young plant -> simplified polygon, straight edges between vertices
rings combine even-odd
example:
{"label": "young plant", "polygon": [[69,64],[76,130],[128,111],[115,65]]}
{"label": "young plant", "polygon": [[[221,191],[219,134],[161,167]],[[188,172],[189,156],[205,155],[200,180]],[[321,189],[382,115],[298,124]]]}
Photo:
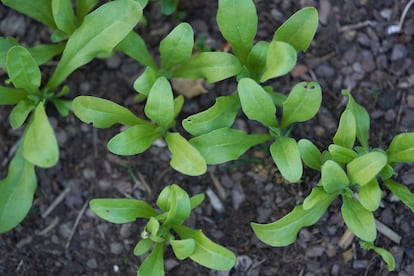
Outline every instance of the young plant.
{"label": "young plant", "polygon": [[[311,141],[304,139],[299,141],[299,148],[303,161],[307,166],[320,172],[321,174],[319,183],[304,200],[303,204],[297,206],[288,214],[282,218],[270,224],[260,224],[252,223],[252,228],[260,240],[272,246],[285,246],[294,242],[301,228],[314,224],[320,219],[334,199],[340,196],[342,200],[341,214],[346,225],[361,241],[361,246],[367,249],[371,249],[380,254],[387,264],[389,270],[393,270],[395,266],[394,258],[388,251],[374,245],[377,231],[373,213],[379,208],[382,194],[381,183],[414,212],[414,194],[409,191],[407,187],[393,180],[392,177],[397,174],[396,169],[397,164],[401,162],[414,162],[414,133],[405,133],[395,136],[386,150],[370,147],[368,142],[370,122],[368,112],[356,102],[348,91],[343,91],[344,96],[348,97],[348,104],[341,116],[338,128],[331,145],[322,154]],[[357,140],[359,145],[354,145]]]}
{"label": "young plant", "polygon": [[171,246],[176,257],[180,260],[188,258],[201,265],[211,269],[220,270],[230,270],[235,263],[236,259],[234,253],[208,239],[201,230],[194,230],[182,224],[189,218],[191,211],[204,201],[204,194],[198,194],[191,197],[181,188],[175,183],[164,188],[161,192],[156,202],[157,210],[144,201],[132,199],[93,199],[90,203],[91,209],[100,217],[112,223],[128,223],[133,222],[138,218],[144,218],[149,220],[141,234],[141,239],[136,245],[134,249],[134,255],[139,256],[146,254],[151,251],[142,263],[137,271],[138,275],[155,276],[159,276],[164,275],[164,254],[167,246]]}
{"label": "young plant", "polygon": [[[0,233],[8,231],[21,222],[30,209],[37,181],[34,171],[34,167],[49,168],[55,165],[59,158],[59,147],[53,129],[49,122],[46,112],[46,104],[51,102],[62,116],[67,116],[71,109],[71,101],[61,98],[69,92],[68,86],[62,87],[59,92],[59,87],[73,71],[100,55],[112,53],[115,47],[124,39],[137,23],[142,14],[142,8],[136,1],[126,0],[106,3],[87,15],[86,14],[98,1],[79,1],[77,8],[78,17],[74,17],[71,1],[43,1],[34,5],[29,1],[8,1],[4,0],[3,3],[36,19],[56,29],[55,34],[61,38],[68,38],[66,43],[55,45],[40,45],[28,49],[18,44],[16,40],[11,38],[0,38],[0,66],[7,71],[9,79],[6,84],[12,84],[13,87],[0,86],[0,105],[15,105],[10,114],[10,123],[13,128],[20,128],[27,121],[23,135],[19,143],[19,149],[10,164],[8,177],[0,181],[0,192],[2,199],[0,203]],[[47,82],[41,80],[42,75],[39,66],[61,52],[62,55],[53,74]],[[18,175],[19,170],[25,173]]]}

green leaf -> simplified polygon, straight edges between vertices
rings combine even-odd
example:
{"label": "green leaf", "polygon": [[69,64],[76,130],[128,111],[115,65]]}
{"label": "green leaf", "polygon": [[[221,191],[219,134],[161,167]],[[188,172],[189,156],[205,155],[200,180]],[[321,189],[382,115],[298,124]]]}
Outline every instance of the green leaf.
{"label": "green leaf", "polygon": [[13,129],[19,128],[25,121],[30,113],[36,106],[33,102],[26,100],[22,100],[13,108],[10,114],[10,123]]}
{"label": "green leaf", "polygon": [[299,122],[303,122],[308,120],[315,116],[318,111],[322,101],[322,94],[320,85],[316,82],[301,82],[294,86],[289,95],[287,99],[283,104],[283,115],[281,125],[282,128],[286,128],[293,123]]}
{"label": "green leaf", "polygon": [[153,85],[157,79],[158,74],[157,70],[152,68],[153,67],[147,67],[143,73],[137,78],[133,85],[134,89],[138,92],[144,95],[148,96],[149,93]]}
{"label": "green leaf", "polygon": [[267,52],[266,63],[264,71],[261,77],[260,82],[264,82],[270,79],[285,75],[293,69],[296,63],[297,55],[296,51],[290,44],[283,42],[276,41],[272,41],[268,46]]}
{"label": "green leaf", "polygon": [[389,164],[388,164],[380,171],[379,176],[380,176],[382,180],[386,180],[392,177],[395,173],[394,168]]}
{"label": "green leaf", "polygon": [[301,177],[303,172],[303,168],[302,164],[299,150],[298,146],[296,142],[293,138],[285,137],[279,137],[270,147],[271,155],[277,167],[284,178],[290,182],[297,182]]}
{"label": "green leaf", "polygon": [[77,96],[73,101],[73,110],[75,115],[82,121],[86,123],[92,123],[94,127],[99,128],[107,128],[117,123],[126,125],[147,124],[149,123],[139,118],[126,108],[108,100],[100,98],[89,96]]}
{"label": "green leaf", "polygon": [[365,154],[354,159],[347,165],[347,170],[351,183],[356,183],[362,186],[365,185],[379,174],[380,171],[386,166],[387,162],[387,156],[384,152],[378,151],[374,151]]}
{"label": "green leaf", "polygon": [[96,6],[99,1],[100,0],[76,0],[76,14],[79,21],[80,22],[82,22],[85,16]]}
{"label": "green leaf", "polygon": [[48,61],[49,61],[54,57],[60,54],[64,50],[65,46],[64,44],[60,44],[44,45],[41,44],[31,48],[26,49],[30,52],[30,53],[34,60],[36,61],[37,65],[41,65]]}
{"label": "green leaf", "polygon": [[369,211],[373,211],[377,210],[380,204],[382,193],[381,189],[376,178],[373,178],[372,180],[365,185],[361,187],[360,192],[359,190],[358,197],[360,202],[363,207]]}
{"label": "green leaf", "polygon": [[293,243],[296,239],[299,231],[303,228],[314,224],[322,217],[331,203],[336,198],[336,194],[321,193],[318,198],[318,202],[310,208],[305,210],[301,204],[297,206],[289,213],[282,218],[272,223],[266,224],[251,223],[254,232],[261,241],[272,246],[286,246]]}
{"label": "green leaf", "polygon": [[83,22],[73,33],[69,39],[61,59],[47,85],[50,90],[54,90],[77,68],[89,62],[98,55],[109,53],[124,39],[138,22],[142,14],[142,10],[140,6],[136,1],[130,0],[117,1],[109,2],[101,6],[85,17]]}
{"label": "green leaf", "polygon": [[391,253],[383,248],[377,247],[372,243],[361,241],[360,243],[361,247],[362,247],[368,250],[372,250],[381,256],[383,260],[387,263],[387,267],[389,271],[391,271],[395,269],[395,259]]}
{"label": "green leaf", "polygon": [[328,194],[322,186],[319,186],[312,188],[311,193],[305,198],[302,206],[304,210],[307,210],[312,208],[317,205],[320,201],[323,201],[326,197],[330,195],[331,194]]}
{"label": "green leaf", "polygon": [[149,204],[144,201],[140,200],[130,199],[107,199],[104,198],[100,199],[92,199],[89,204],[93,212],[103,219],[110,222],[119,224],[122,223],[134,222],[137,218],[149,218],[153,216],[157,216],[158,214]]}
{"label": "green leaf", "polygon": [[7,71],[10,79],[15,87],[25,89],[29,92],[34,93],[38,91],[41,81],[41,73],[39,68],[36,62],[31,55],[29,51],[25,48],[21,46],[14,46],[8,52],[6,61],[7,67]]}
{"label": "green leaf", "polygon": [[358,157],[358,154],[353,150],[349,148],[334,144],[332,144],[328,146],[328,150],[333,160],[340,163],[347,163]]}
{"label": "green leaf", "polygon": [[342,214],[344,221],[347,226],[356,236],[365,241],[372,242],[376,239],[376,227],[374,219],[373,213],[364,208],[357,200],[351,197],[342,196],[343,202],[341,209]]}
{"label": "green leaf", "polygon": [[185,239],[181,240],[171,240],[170,243],[174,252],[175,256],[180,260],[182,260],[188,257],[194,253],[196,246],[196,242],[192,239]]}
{"label": "green leaf", "polygon": [[187,23],[181,23],[175,27],[161,42],[159,47],[161,59],[161,67],[166,70],[169,70],[172,66],[184,63],[186,61],[190,58],[192,53],[194,42],[194,33],[192,27]]}
{"label": "green leaf", "polygon": [[267,54],[268,52],[269,42],[264,41],[260,41],[256,44],[255,44],[247,57],[247,60],[246,65],[248,69],[251,76],[257,81],[259,81],[265,69],[266,63]]}
{"label": "green leaf", "polygon": [[349,99],[346,109],[346,110],[350,110],[353,114],[355,118],[356,124],[356,135],[358,140],[362,147],[367,148],[368,148],[368,140],[369,136],[370,120],[369,115],[365,108],[355,102],[354,98],[352,96],[347,90],[343,90],[342,93],[343,95],[348,97]]}
{"label": "green leaf", "polygon": [[6,60],[8,51],[13,47],[19,45],[19,44],[15,38],[9,37],[0,37],[0,68],[6,69]]}
{"label": "green leaf", "polygon": [[354,144],[356,137],[356,128],[357,130],[356,122],[355,118],[351,110],[345,110],[342,114],[340,120],[338,128],[334,137],[333,140],[336,145],[342,146],[351,149],[354,145]]}
{"label": "green leaf", "polygon": [[192,210],[199,206],[204,200],[205,199],[205,195],[201,193],[199,194],[197,194],[191,197],[190,200],[191,204],[191,208]]}
{"label": "green leaf", "polygon": [[52,11],[54,19],[55,22],[58,29],[66,33],[67,34],[72,34],[73,32],[76,28],[78,24],[74,11],[72,7],[72,1],[70,0],[51,0],[52,6]]}
{"label": "green leaf", "polygon": [[328,160],[322,165],[321,176],[321,181],[324,188],[326,192],[331,193],[337,193],[349,185],[349,181],[347,176],[343,169],[334,161],[330,160]]}
{"label": "green leaf", "polygon": [[137,61],[142,64],[150,67],[157,70],[157,66],[152,57],[144,41],[140,35],[135,32],[131,31],[117,46],[116,48]]}
{"label": "green leaf", "polygon": [[175,118],[181,113],[184,103],[184,97],[181,95],[180,95],[175,98],[174,99],[174,118]]}
{"label": "green leaf", "polygon": [[198,149],[191,144],[184,138],[178,133],[166,133],[165,137],[168,147],[172,154],[172,158],[170,164],[174,169],[184,174],[192,176],[202,175],[206,172],[207,168],[206,162],[202,155],[198,150]]}
{"label": "green leaf", "polygon": [[170,129],[171,125],[174,120],[174,100],[171,85],[165,77],[159,77],[154,84],[151,89],[148,96],[147,101],[145,105],[145,115],[164,129]]}
{"label": "green leaf", "polygon": [[138,270],[138,274],[136,275],[145,276],[164,276],[164,247],[165,247],[164,243],[157,243],[156,245],[150,254],[146,257],[144,261],[141,265]]}
{"label": "green leaf", "polygon": [[25,217],[31,208],[35,191],[36,190],[37,182],[34,166],[25,160],[22,153],[23,149],[21,141],[18,150],[14,157],[12,159],[8,169],[8,174],[6,178],[0,180],[0,233],[7,232],[19,224]]}
{"label": "green leaf", "polygon": [[215,243],[206,237],[201,230],[194,230],[189,228],[185,226],[176,226],[172,228],[179,235],[181,239],[193,239],[195,242],[195,249],[193,253],[189,256],[191,260],[198,263],[203,266],[211,269],[220,270],[230,270],[234,266],[236,259],[234,253],[227,249]]}
{"label": "green leaf", "polygon": [[207,164],[219,164],[237,159],[250,148],[271,139],[271,136],[267,134],[252,134],[250,135],[242,131],[225,127],[210,132],[191,139],[190,142],[201,154],[204,158]]}
{"label": "green leaf", "polygon": [[403,133],[398,135],[394,137],[387,151],[388,161],[389,162],[414,162],[414,132],[409,132],[411,133]]}
{"label": "green leaf", "polygon": [[115,154],[122,155],[133,155],[141,153],[148,149],[152,144],[155,140],[161,137],[161,131],[154,126],[137,124],[131,127],[116,135],[108,142],[107,146],[109,151]]}
{"label": "green leaf", "polygon": [[250,120],[256,120],[268,127],[277,127],[278,125],[276,118],[276,108],[274,104],[271,96],[258,84],[253,80],[249,78],[244,78],[239,81],[238,86],[238,92],[242,109],[243,111]]}
{"label": "green leaf", "polygon": [[193,79],[205,78],[211,83],[217,82],[231,77],[236,75],[240,72],[241,68],[240,62],[238,60],[235,56],[228,53],[220,52],[202,52],[197,55],[192,57],[186,62],[178,66],[173,72],[173,77],[180,77],[184,78]]}
{"label": "green leaf", "polygon": [[302,159],[306,166],[319,171],[321,170],[322,163],[321,160],[321,153],[319,150],[310,140],[306,139],[302,139],[298,141],[298,148]]}
{"label": "green leaf", "polygon": [[165,15],[169,15],[173,14],[176,10],[179,0],[162,0],[162,14]]}
{"label": "green leaf", "polygon": [[408,207],[410,208],[413,213],[414,211],[414,194],[409,190],[407,186],[401,184],[396,182],[391,179],[389,179],[384,181],[385,186],[398,198]]}
{"label": "green leaf", "polygon": [[57,27],[56,26],[53,17],[51,4],[51,0],[39,0],[35,1],[19,0],[1,0],[3,4],[11,8],[32,18],[44,24],[53,29]]}
{"label": "green leaf", "polygon": [[143,239],[138,242],[134,248],[134,250],[133,252],[135,256],[140,256],[148,252],[154,243],[151,239],[147,238],[148,239]]}
{"label": "green leaf", "polygon": [[35,110],[31,121],[28,126],[26,135],[23,144],[23,154],[26,160],[39,167],[45,168],[49,168],[55,165],[59,158],[59,147],[52,127],[47,117],[43,103],[39,103]]}
{"label": "green leaf", "polygon": [[72,109],[72,101],[70,100],[52,99],[51,100],[57,110],[61,116],[65,117],[69,115],[69,113]]}
{"label": "green leaf", "polygon": [[223,96],[216,98],[216,102],[213,106],[206,110],[196,114],[192,115],[187,118],[183,120],[182,124],[185,130],[191,134],[196,136],[208,133],[212,131],[220,128],[229,127],[233,124],[238,112],[240,106],[239,95],[235,94],[230,96]]}
{"label": "green leaf", "polygon": [[274,35],[273,40],[278,41],[283,41],[291,45],[298,51],[305,51],[310,45],[316,32],[318,25],[318,13],[315,7],[307,7],[298,11],[294,14],[279,27],[276,31]]}
{"label": "green leaf", "polygon": [[168,225],[169,226],[179,225],[183,224],[185,220],[187,220],[190,215],[191,209],[191,202],[189,197],[185,190],[184,190],[177,185],[173,184],[168,186],[161,192],[165,193],[159,197],[159,200],[157,200],[157,205],[164,206],[163,210],[167,213],[167,217],[163,223],[164,226]]}
{"label": "green leaf", "polygon": [[27,92],[23,89],[11,88],[0,86],[0,105],[13,105],[18,103],[23,100],[27,97]]}
{"label": "green leaf", "polygon": [[254,38],[256,34],[258,21],[255,5],[252,0],[219,0],[217,15],[217,23],[223,36],[232,46],[233,50],[242,62],[243,64],[246,60],[247,56],[252,48]]}

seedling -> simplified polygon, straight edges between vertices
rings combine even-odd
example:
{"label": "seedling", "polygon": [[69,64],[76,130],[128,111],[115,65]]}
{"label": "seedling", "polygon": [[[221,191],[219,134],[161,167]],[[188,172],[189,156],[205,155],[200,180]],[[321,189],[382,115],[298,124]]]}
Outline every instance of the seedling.
{"label": "seedling", "polygon": [[146,201],[131,199],[93,199],[90,203],[91,209],[100,217],[112,223],[128,223],[133,222],[138,218],[144,218],[149,220],[141,234],[141,239],[136,245],[134,249],[134,255],[139,256],[149,253],[138,269],[138,275],[144,275],[153,276],[164,275],[164,254],[167,246],[171,246],[176,257],[180,260],[188,258],[201,265],[211,269],[220,270],[230,270],[235,263],[236,259],[234,253],[208,239],[201,230],[194,230],[182,224],[189,218],[191,211],[203,202],[204,194],[198,194],[190,198],[186,192],[176,184],[172,184],[165,187],[161,192],[156,202],[158,209],[153,209]]}
{"label": "seedling", "polygon": [[[348,97],[348,104],[341,117],[337,131],[333,139],[333,143],[322,154],[311,141],[305,139],[299,140],[299,148],[303,161],[307,166],[320,172],[321,176],[318,184],[305,199],[303,204],[297,206],[286,216],[270,224],[260,224],[252,223],[252,228],[260,240],[272,246],[285,246],[294,242],[300,229],[315,223],[320,219],[334,199],[340,196],[342,200],[341,214],[346,225],[361,241],[361,246],[367,249],[371,249],[380,254],[387,264],[389,270],[394,270],[395,262],[391,253],[374,245],[377,233],[373,214],[379,207],[382,194],[381,183],[414,212],[414,196],[405,185],[396,182],[392,178],[396,173],[395,169],[397,164],[403,162],[414,162],[414,133],[405,133],[395,136],[386,151],[378,148],[370,148],[368,142],[370,122],[368,113],[361,105],[357,104],[348,91],[343,91],[344,96]],[[354,145],[357,140],[359,145]]]}

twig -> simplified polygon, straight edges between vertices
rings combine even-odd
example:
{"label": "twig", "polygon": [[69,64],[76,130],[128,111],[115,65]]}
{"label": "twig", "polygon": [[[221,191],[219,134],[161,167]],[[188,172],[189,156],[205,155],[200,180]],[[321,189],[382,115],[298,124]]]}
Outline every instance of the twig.
{"label": "twig", "polygon": [[410,7],[414,4],[414,0],[410,0],[412,1],[408,2],[403,11],[402,15],[398,24],[399,25],[393,25],[389,26],[387,32],[389,33],[387,34],[392,34],[401,32],[404,22],[405,18]]}
{"label": "twig", "polygon": [[387,226],[377,220],[375,220],[376,227],[378,231],[378,232],[382,233],[382,234],[398,244],[399,244],[401,240],[401,236],[399,235]]}
{"label": "twig", "polygon": [[52,203],[41,216],[43,219],[47,217],[56,207],[59,203],[60,204],[67,195],[71,190],[71,188],[70,187],[66,187],[65,189]]}
{"label": "twig", "polygon": [[89,200],[86,200],[79,213],[71,230],[71,232],[65,245],[65,248],[68,249],[69,247],[74,234],[79,223],[81,218],[86,210],[87,206],[88,206]]}
{"label": "twig", "polygon": [[211,178],[216,189],[219,197],[222,201],[225,201],[227,196],[227,194],[221,183],[214,174],[210,171],[209,172],[210,178]]}
{"label": "twig", "polygon": [[353,30],[355,30],[369,26],[373,26],[374,24],[375,23],[369,20],[366,20],[366,21],[355,23],[357,24],[347,25],[343,26],[339,28],[339,32],[343,32]]}
{"label": "twig", "polygon": [[46,236],[46,234],[56,226],[59,222],[60,221],[58,217],[55,217],[52,221],[47,227],[40,231],[36,231],[35,234],[38,235],[42,236]]}
{"label": "twig", "polygon": [[138,174],[139,181],[136,177],[131,167],[129,167],[128,170],[134,182],[134,183],[135,188],[137,186],[143,190],[148,193],[149,198],[153,198],[153,194],[151,189],[150,187],[143,176],[139,171],[136,171],[137,176]]}
{"label": "twig", "polygon": [[349,229],[346,229],[345,233],[342,236],[337,245],[343,249],[347,249],[352,242],[354,235]]}

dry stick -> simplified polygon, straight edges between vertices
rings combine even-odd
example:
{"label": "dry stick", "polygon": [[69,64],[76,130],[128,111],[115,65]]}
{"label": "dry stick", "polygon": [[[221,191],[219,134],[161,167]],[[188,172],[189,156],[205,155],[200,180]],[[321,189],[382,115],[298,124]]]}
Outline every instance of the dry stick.
{"label": "dry stick", "polygon": [[218,195],[222,201],[225,201],[227,196],[227,194],[221,183],[215,175],[210,171],[209,172],[210,178],[211,178],[215,187],[217,191]]}
{"label": "dry stick", "polygon": [[58,224],[60,220],[59,221],[59,217],[55,217],[52,221],[47,227],[40,231],[36,231],[35,234],[41,236],[46,236],[47,233],[51,230]]}
{"label": "dry stick", "polygon": [[65,246],[66,249],[68,249],[70,245],[72,239],[75,231],[79,223],[81,218],[86,210],[87,206],[88,206],[89,200],[86,200],[79,213],[71,230],[71,232]]}
{"label": "dry stick", "polygon": [[43,219],[47,217],[56,207],[59,203],[60,204],[67,195],[71,190],[71,188],[70,187],[66,187],[65,189],[52,203],[41,216]]}
{"label": "dry stick", "polygon": [[399,235],[387,226],[375,219],[376,229],[377,227],[378,232],[382,233],[382,234],[398,244],[399,244],[401,240],[401,236]]}
{"label": "dry stick", "polygon": [[375,23],[369,20],[366,20],[366,21],[355,23],[357,24],[347,25],[343,26],[339,28],[339,32],[343,32],[351,30],[355,30],[369,26],[375,25],[373,24]]}

